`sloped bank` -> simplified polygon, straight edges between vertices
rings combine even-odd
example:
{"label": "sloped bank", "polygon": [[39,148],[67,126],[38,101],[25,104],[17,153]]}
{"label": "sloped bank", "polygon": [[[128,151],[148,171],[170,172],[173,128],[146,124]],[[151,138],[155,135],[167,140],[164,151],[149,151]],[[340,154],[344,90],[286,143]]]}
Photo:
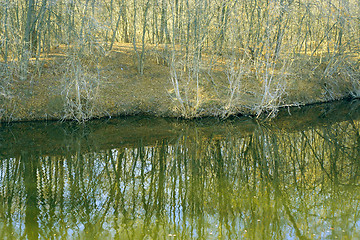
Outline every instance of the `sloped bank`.
{"label": "sloped bank", "polygon": [[276,65],[271,69],[258,63],[242,61],[235,63],[224,62],[220,58],[213,65],[211,73],[205,68],[207,64],[194,75],[190,74],[192,70],[184,70],[180,67],[159,62],[156,56],[149,53],[143,75],[139,74],[133,60],[133,51],[130,44],[117,44],[111,52],[94,60],[91,54],[80,59],[69,57],[64,49],[58,49],[44,59],[30,61],[29,81],[22,81],[18,78],[8,84],[6,94],[0,94],[0,122],[47,120],[75,120],[81,122],[96,118],[135,115],[145,115],[182,118],[194,118],[211,116],[225,118],[234,115],[247,115],[273,117],[281,107],[300,106],[349,98],[357,98],[360,94],[359,62],[355,58],[351,61],[333,64],[330,59],[327,63],[324,59],[297,58],[292,64]]}

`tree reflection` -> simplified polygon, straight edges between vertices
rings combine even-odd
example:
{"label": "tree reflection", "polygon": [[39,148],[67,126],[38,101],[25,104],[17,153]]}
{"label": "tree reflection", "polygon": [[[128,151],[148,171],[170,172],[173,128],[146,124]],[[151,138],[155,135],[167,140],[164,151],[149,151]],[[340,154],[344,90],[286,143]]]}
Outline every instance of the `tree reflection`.
{"label": "tree reflection", "polygon": [[294,131],[258,124],[252,133],[241,136],[230,131],[221,135],[203,135],[195,128],[185,129],[176,141],[160,140],[151,145],[145,145],[141,139],[134,145],[95,151],[90,149],[85,152],[81,141],[76,142],[77,152],[64,151],[62,155],[35,155],[24,152],[18,157],[0,159],[1,194],[0,237],[4,239],[36,239],[40,238],[57,239],[101,239],[105,238],[126,239],[157,239],[167,238],[188,239],[213,239],[217,238],[232,239],[276,239],[297,238],[301,239],[324,238],[358,238],[359,206],[359,121],[351,120],[299,131]]}

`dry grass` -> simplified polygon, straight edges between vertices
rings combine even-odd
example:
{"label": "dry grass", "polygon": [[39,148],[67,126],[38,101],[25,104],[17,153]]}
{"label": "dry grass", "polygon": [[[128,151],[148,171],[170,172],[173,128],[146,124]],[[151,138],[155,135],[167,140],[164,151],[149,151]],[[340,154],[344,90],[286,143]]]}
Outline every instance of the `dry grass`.
{"label": "dry grass", "polygon": [[235,114],[259,115],[264,113],[271,116],[282,106],[300,105],[337,99],[352,95],[359,98],[359,63],[357,59],[345,59],[341,62],[331,62],[331,59],[310,58],[306,56],[300,56],[287,62],[265,61],[253,61],[244,54],[230,58],[205,56],[197,69],[185,69],[180,61],[172,65],[168,53],[150,46],[149,47],[143,76],[138,73],[131,44],[115,44],[111,52],[105,52],[95,59],[91,53],[80,57],[72,56],[64,45],[58,47],[38,61],[30,61],[30,71],[31,81],[24,82],[17,78],[9,85],[0,88],[0,121],[12,121],[58,119],[74,119],[81,122],[93,118],[110,116],[144,114],[159,116],[184,117],[188,118],[208,116],[226,117]]}

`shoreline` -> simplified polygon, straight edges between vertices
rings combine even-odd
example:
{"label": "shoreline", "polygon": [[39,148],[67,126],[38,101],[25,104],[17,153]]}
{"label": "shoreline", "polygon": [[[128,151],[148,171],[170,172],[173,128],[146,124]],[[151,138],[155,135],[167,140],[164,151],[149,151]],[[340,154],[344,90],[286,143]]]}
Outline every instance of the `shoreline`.
{"label": "shoreline", "polygon": [[[18,155],[24,150],[31,152],[35,150],[34,146],[41,147],[43,155],[50,151],[56,151],[61,152],[63,148],[74,152],[78,144],[66,144],[69,140],[74,143],[81,142],[82,150],[86,151],[90,148],[97,149],[103,149],[115,146],[124,147],[136,143],[141,139],[144,145],[151,146],[165,139],[170,142],[184,134],[188,134],[195,138],[199,135],[205,138],[225,139],[230,131],[240,137],[253,134],[255,129],[263,127],[268,130],[277,131],[286,131],[290,132],[303,131],[321,126],[330,126],[351,119],[357,122],[360,118],[360,100],[349,101],[344,100],[331,103],[315,104],[306,107],[280,110],[276,118],[265,122],[245,117],[234,117],[220,121],[214,118],[207,118],[191,120],[179,120],[172,118],[162,118],[134,116],[105,119],[97,119],[80,125],[73,121],[62,122],[56,121],[38,121],[24,122],[0,123],[0,130],[2,138],[0,140],[0,155],[11,157]],[[10,152],[4,151],[10,146],[14,151]]]}
{"label": "shoreline", "polygon": [[[266,116],[266,114],[258,117],[254,114],[248,113],[249,114],[239,113],[235,113],[226,117],[224,117],[217,115],[205,115],[197,117],[191,118],[187,118],[182,116],[164,115],[154,114],[147,112],[142,112],[134,111],[133,113],[129,112],[120,113],[112,115],[106,115],[93,117],[83,122],[82,123],[100,120],[112,119],[113,118],[138,117],[147,117],[156,118],[173,119],[194,121],[201,120],[206,118],[223,120],[230,119],[238,117],[246,117],[259,119],[264,120],[275,120],[279,118],[284,117],[284,113],[281,117],[277,115],[271,116]],[[306,108],[315,106],[319,106],[331,104],[335,104],[345,102],[349,102],[356,101],[360,99],[359,97],[352,97],[350,94],[339,99],[333,99],[326,101],[311,102],[306,104],[279,106],[277,109],[278,112],[287,112],[290,117],[292,110]],[[0,124],[22,123],[41,122],[78,122],[73,119],[49,118],[43,118],[31,116],[20,120],[5,121],[2,119],[0,119]]]}

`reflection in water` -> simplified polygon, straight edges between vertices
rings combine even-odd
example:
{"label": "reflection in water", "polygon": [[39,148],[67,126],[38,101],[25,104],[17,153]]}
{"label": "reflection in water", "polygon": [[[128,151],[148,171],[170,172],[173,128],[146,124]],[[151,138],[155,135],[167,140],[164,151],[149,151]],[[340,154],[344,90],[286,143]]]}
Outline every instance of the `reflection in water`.
{"label": "reflection in water", "polygon": [[132,139],[132,143],[109,144],[98,149],[83,139],[72,139],[72,148],[63,147],[52,155],[48,150],[19,151],[13,156],[3,156],[0,160],[0,239],[38,238],[53,239],[244,239],[359,239],[360,207],[359,172],[360,168],[360,121],[349,119],[343,121],[292,129],[281,127],[285,124],[248,124],[243,132],[234,131],[235,127],[217,126],[228,130],[219,132],[209,131],[202,125],[182,125],[176,133],[171,133],[169,138],[162,136],[145,142],[145,138],[139,137]]}

